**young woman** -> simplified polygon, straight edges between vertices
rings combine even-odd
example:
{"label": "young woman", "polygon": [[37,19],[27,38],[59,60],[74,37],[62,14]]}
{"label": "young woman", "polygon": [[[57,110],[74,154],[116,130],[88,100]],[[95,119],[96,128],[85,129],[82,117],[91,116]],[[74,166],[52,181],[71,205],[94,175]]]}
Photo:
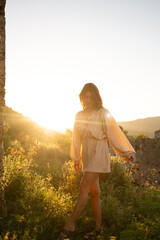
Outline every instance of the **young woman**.
{"label": "young woman", "polygon": [[[95,221],[95,231],[97,233],[101,231],[102,222],[101,217],[101,207],[100,194],[99,177],[100,173],[110,173],[110,166],[109,153],[107,141],[111,144],[116,154],[126,160],[133,162],[135,152],[133,148],[124,134],[121,130],[116,122],[110,113],[107,109],[103,108],[102,100],[99,91],[96,86],[92,83],[87,83],[83,88],[79,96],[83,108],[84,109],[76,114],[75,122],[73,132],[73,139],[71,147],[71,157],[74,161],[76,171],[80,171],[82,167],[84,173],[81,181],[78,199],[74,209],[63,230],[60,235],[60,239],[64,239],[76,231],[75,223],[79,216],[82,212],[87,202],[89,192],[91,195],[91,200]],[[85,235],[83,239],[90,239],[94,233],[92,232]]]}

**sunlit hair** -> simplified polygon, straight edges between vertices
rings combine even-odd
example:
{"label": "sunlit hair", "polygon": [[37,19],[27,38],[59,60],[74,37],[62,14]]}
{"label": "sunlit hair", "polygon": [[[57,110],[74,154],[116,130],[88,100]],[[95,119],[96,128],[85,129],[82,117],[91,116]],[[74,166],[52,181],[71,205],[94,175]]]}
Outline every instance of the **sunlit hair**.
{"label": "sunlit hair", "polygon": [[86,107],[84,103],[85,102],[84,99],[86,95],[87,92],[91,92],[93,97],[94,103],[95,108],[98,109],[102,108],[103,106],[102,99],[99,92],[98,88],[92,83],[88,83],[86,84],[85,84],[79,95],[80,101],[84,110],[85,106]]}

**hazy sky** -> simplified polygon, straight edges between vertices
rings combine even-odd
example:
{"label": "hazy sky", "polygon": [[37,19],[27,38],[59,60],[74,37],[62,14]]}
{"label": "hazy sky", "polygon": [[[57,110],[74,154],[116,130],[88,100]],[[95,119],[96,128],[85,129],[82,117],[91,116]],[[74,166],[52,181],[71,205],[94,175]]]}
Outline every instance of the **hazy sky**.
{"label": "hazy sky", "polygon": [[105,107],[109,109],[117,121],[125,121],[154,116],[160,116],[160,0],[154,0],[44,0],[7,0],[6,9],[6,104],[15,110],[50,128],[61,130],[72,127],[75,115],[81,108],[78,97],[80,91],[85,83],[92,82],[96,84],[100,91]]}

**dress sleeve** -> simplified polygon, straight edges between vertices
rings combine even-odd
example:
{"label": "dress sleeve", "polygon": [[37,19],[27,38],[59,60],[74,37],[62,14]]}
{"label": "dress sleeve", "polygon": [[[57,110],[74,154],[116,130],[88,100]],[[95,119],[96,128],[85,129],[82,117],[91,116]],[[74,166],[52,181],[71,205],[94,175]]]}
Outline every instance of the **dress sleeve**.
{"label": "dress sleeve", "polygon": [[81,138],[79,133],[78,124],[78,114],[77,112],[75,119],[73,130],[72,143],[71,142],[70,156],[72,160],[74,160],[75,163],[80,163],[81,159],[80,152],[81,154],[81,141],[82,143]]}
{"label": "dress sleeve", "polygon": [[121,157],[125,160],[129,160],[129,158],[135,154],[135,150],[134,149],[125,135],[118,125],[117,123],[109,111],[105,111],[104,113],[103,120],[103,128],[108,140],[116,154]]}

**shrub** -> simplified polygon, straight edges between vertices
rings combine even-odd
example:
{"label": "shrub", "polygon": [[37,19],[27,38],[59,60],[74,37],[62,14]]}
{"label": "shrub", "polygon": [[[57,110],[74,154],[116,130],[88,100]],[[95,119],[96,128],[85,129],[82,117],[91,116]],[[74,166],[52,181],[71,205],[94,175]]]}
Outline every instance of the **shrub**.
{"label": "shrub", "polygon": [[[24,134],[19,135],[19,140],[10,139],[4,158],[4,173],[0,180],[1,187],[5,189],[5,196],[7,203],[8,213],[7,217],[0,218],[0,230],[1,234],[0,239],[7,239],[44,240],[55,239],[62,228],[68,216],[72,211],[78,195],[80,181],[83,173],[76,173],[73,161],[69,160],[69,146],[71,138],[71,132],[69,131],[64,134],[60,134],[48,136],[41,136],[37,141],[32,135],[32,140]],[[139,181],[133,179],[136,175],[132,173],[136,170],[128,167],[117,157],[111,157],[111,173],[107,174],[102,174],[100,178],[103,226],[104,230],[99,239],[103,240],[107,239],[109,240],[111,236],[115,236],[115,239],[124,240],[144,239],[148,240],[153,239],[153,240],[160,239],[160,191],[144,181],[142,186]],[[82,234],[94,228],[94,223],[93,216],[89,199],[85,210],[80,217],[77,222]],[[21,141],[20,135],[27,140]],[[80,235],[76,239],[82,239]]]}
{"label": "shrub", "polygon": [[26,158],[22,157],[23,153],[18,156],[13,154],[4,157],[4,173],[2,181],[5,188],[5,196],[7,203],[8,213],[7,217],[1,219],[0,225],[0,229],[3,237],[7,234],[8,238],[12,239],[14,235],[14,239],[45,239],[51,239],[51,236],[57,234],[57,233],[64,222],[68,214],[71,210],[72,205],[72,201],[71,197],[69,193],[64,193],[61,188],[57,191],[50,182],[51,178],[44,178],[35,172],[30,168],[32,161],[30,161]]}

